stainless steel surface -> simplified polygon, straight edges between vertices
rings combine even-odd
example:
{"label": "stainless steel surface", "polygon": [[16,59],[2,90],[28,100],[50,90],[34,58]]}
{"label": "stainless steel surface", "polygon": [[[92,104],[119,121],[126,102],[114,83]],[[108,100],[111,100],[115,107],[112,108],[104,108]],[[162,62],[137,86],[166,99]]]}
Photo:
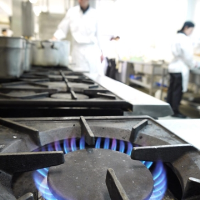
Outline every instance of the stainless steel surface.
{"label": "stainless steel surface", "polygon": [[24,61],[25,57],[24,53],[25,49],[25,39],[24,39],[20,37],[0,37],[0,77],[9,77],[13,76],[14,77],[18,77],[23,73]]}
{"label": "stainless steel surface", "polygon": [[190,82],[195,84],[196,86],[200,86],[200,69],[192,69],[194,70],[190,70]]}
{"label": "stainless steel surface", "polygon": [[46,66],[67,66],[69,61],[68,59],[70,52],[70,43],[67,41],[34,41],[33,54],[33,65]]}
{"label": "stainless steel surface", "polygon": [[181,102],[184,105],[188,105],[198,110],[199,112],[200,110],[200,100],[199,102],[200,98],[199,92],[200,82],[200,69],[196,68],[198,69],[194,69],[190,70],[190,77],[189,82],[193,84],[193,93],[189,93],[185,95],[184,96]]}
{"label": "stainless steel surface", "polygon": [[[149,94],[152,95],[155,88],[154,84],[155,80],[155,77],[159,76],[162,78],[163,78],[163,74],[165,74],[165,69],[164,69],[166,64],[162,62],[148,62],[142,61],[144,62],[134,61],[122,61],[120,62],[129,63],[129,65],[132,65],[132,67],[135,73],[141,73],[144,79],[144,75],[145,76],[149,78],[149,80],[150,81],[146,82],[139,80],[134,80],[128,77],[132,74],[127,74],[127,75],[129,82],[129,83],[133,83],[137,85],[139,85],[148,89],[149,90]],[[129,73],[128,71],[127,73]]]}
{"label": "stainless steel surface", "polygon": [[199,129],[200,131],[200,119],[189,119],[185,120],[185,119],[183,120],[158,120],[158,122],[173,132],[178,136],[189,143],[196,147],[196,148],[200,150],[200,144],[199,140],[200,136]]}
{"label": "stainless steel surface", "polygon": [[131,87],[119,82],[109,78],[105,76],[101,76],[97,74],[91,74],[85,73],[85,75],[94,81],[110,91],[121,98],[133,105],[133,114],[136,115],[148,115],[153,117],[157,117],[168,116],[173,114],[173,112],[169,104],[164,102],[144,93],[137,90]]}
{"label": "stainless steel surface", "polygon": [[27,41],[26,42],[25,56],[24,67],[24,71],[29,71],[31,67],[32,59],[32,43],[31,43]]}
{"label": "stainless steel surface", "polygon": [[[0,37],[0,48],[24,48],[24,43],[25,45],[24,41],[26,40],[21,37]],[[1,55],[2,57],[2,54]]]}
{"label": "stainless steel surface", "polygon": [[129,79],[130,75],[134,73],[133,66],[133,64],[128,62],[122,61],[121,60],[119,64],[121,69],[120,71],[118,70],[115,75],[116,76],[116,80],[117,80],[123,83],[128,84],[129,84]]}

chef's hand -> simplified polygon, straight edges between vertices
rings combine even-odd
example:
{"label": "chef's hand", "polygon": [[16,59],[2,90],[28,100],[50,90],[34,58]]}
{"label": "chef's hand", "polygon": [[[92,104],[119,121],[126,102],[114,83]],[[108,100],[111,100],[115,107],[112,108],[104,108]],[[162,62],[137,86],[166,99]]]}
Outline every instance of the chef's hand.
{"label": "chef's hand", "polygon": [[104,59],[103,53],[100,58],[101,62],[102,63]]}
{"label": "chef's hand", "polygon": [[51,40],[56,41],[57,41],[57,39],[54,35]]}

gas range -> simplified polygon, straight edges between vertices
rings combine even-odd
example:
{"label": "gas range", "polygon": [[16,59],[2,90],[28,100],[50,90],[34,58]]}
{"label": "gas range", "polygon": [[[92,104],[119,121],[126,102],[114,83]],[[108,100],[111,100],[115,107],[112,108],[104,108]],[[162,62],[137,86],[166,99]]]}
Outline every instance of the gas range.
{"label": "gas range", "polygon": [[132,111],[132,105],[126,101],[115,95],[106,89],[97,84],[80,72],[74,72],[66,68],[58,67],[33,67],[31,71],[23,74],[20,78],[14,79],[0,79],[0,117],[51,117],[74,116],[78,116],[82,115],[87,116],[118,116],[123,115],[124,111]]}
{"label": "gas range", "polygon": [[57,200],[130,200],[134,199],[141,200],[145,199],[156,200],[167,199],[165,200],[178,199],[191,200],[200,199],[200,158],[199,151],[151,118],[146,116],[134,117],[127,117],[119,116],[113,117],[108,116],[104,117],[87,117],[53,118],[12,118],[8,119],[0,118],[0,200],[7,200]]}

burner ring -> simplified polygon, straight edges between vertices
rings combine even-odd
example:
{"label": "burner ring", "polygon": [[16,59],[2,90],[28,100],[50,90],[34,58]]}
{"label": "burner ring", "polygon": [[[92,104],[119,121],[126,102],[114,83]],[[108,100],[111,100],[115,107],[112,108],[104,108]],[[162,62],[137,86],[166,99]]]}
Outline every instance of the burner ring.
{"label": "burner ring", "polygon": [[[71,94],[67,93],[57,93],[52,95],[51,94],[51,98],[58,99],[67,99],[71,100],[72,99]],[[89,99],[89,97],[87,95],[81,94],[76,93],[77,98],[80,99]]]}
{"label": "burner ring", "polygon": [[88,200],[111,200],[105,183],[107,170],[108,168],[112,168],[127,194],[130,199],[146,199],[150,197],[153,190],[153,179],[151,174],[149,170],[139,161],[131,160],[131,158],[127,155],[119,152],[102,149],[85,149],[70,153],[65,155],[65,164],[49,168],[48,183],[50,189],[55,197],[59,199]]}

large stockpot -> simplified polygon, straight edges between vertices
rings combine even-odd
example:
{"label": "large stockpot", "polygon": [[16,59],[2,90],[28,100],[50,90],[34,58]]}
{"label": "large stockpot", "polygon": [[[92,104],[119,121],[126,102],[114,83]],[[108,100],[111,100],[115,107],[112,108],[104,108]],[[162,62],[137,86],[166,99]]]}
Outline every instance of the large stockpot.
{"label": "large stockpot", "polygon": [[33,46],[32,42],[31,42],[27,40],[26,43],[25,51],[24,64],[24,71],[29,71],[31,67],[32,61],[32,46]]}
{"label": "large stockpot", "polygon": [[18,77],[23,73],[24,63],[25,54],[24,56],[26,40],[21,37],[0,37],[0,77],[5,77],[3,78],[12,77]]}
{"label": "large stockpot", "polygon": [[32,64],[34,65],[43,66],[68,66],[69,61],[70,47],[70,42],[68,41],[34,41],[33,52],[33,60]]}

